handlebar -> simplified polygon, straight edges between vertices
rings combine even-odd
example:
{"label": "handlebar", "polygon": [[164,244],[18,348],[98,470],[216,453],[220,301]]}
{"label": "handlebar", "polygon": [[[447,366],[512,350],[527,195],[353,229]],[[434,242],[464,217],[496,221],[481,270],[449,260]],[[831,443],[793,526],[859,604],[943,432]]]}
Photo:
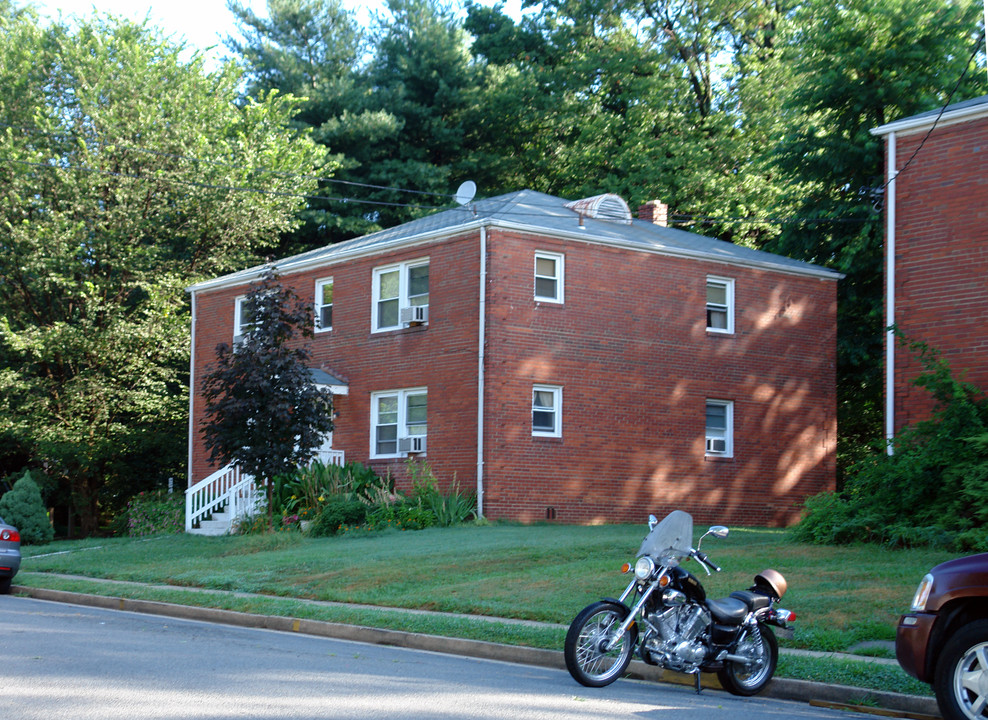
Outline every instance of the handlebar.
{"label": "handlebar", "polygon": [[711,574],[710,569],[712,569],[716,572],[720,572],[721,568],[711,561],[708,558],[706,554],[696,549],[693,553],[693,555],[697,560],[703,566],[709,576]]}

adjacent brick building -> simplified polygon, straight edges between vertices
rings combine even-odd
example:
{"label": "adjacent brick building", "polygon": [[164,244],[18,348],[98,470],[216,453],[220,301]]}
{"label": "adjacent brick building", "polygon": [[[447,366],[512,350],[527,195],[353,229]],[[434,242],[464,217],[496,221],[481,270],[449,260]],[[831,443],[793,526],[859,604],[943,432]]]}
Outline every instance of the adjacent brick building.
{"label": "adjacent brick building", "polygon": [[[835,331],[837,274],[823,268],[666,227],[662,204],[648,203],[634,219],[623,200],[610,194],[573,203],[533,191],[522,191],[452,209],[382,232],[275,262],[283,281],[313,303],[324,322],[311,345],[313,366],[336,391],[333,448],[403,481],[407,456],[427,461],[442,483],[478,490],[482,512],[490,518],[577,523],[634,521],[679,507],[698,520],[776,526],[794,521],[804,497],[835,486]],[[235,339],[238,301],[264,268],[254,268],[193,286],[193,388],[197,387],[219,343]],[[200,435],[204,403],[193,393],[190,424],[190,484],[211,474]]]}
{"label": "adjacent brick building", "polygon": [[[988,95],[883,125],[871,132],[885,139],[888,179],[886,210],[886,325],[898,327],[908,341],[921,341],[940,351],[956,375],[988,390]],[[929,393],[910,384],[922,369],[912,353],[897,344],[890,331],[886,348],[886,433],[891,438],[902,427],[927,417],[934,403]]]}

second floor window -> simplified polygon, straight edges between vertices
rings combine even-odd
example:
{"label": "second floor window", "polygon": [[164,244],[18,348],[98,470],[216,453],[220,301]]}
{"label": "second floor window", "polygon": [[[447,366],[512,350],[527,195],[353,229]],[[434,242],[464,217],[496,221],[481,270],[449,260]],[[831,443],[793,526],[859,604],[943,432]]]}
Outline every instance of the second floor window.
{"label": "second floor window", "polygon": [[233,339],[234,347],[240,345],[243,341],[245,336],[256,323],[254,319],[248,315],[246,303],[247,296],[241,296],[235,299],[234,326],[234,335]]}
{"label": "second floor window", "polygon": [[317,280],[315,291],[315,311],[316,331],[332,330],[333,320],[333,278]]}
{"label": "second floor window", "polygon": [[558,253],[538,252],[535,256],[534,283],[534,299],[540,301],[562,303],[563,299],[564,256]]}
{"label": "second floor window", "polygon": [[734,332],[734,280],[729,278],[711,277],[706,279],[706,315],[707,331],[730,334]]}
{"label": "second floor window", "polygon": [[425,324],[428,320],[429,292],[429,261],[427,259],[377,268],[373,272],[373,298],[372,331],[393,330],[413,324]]}

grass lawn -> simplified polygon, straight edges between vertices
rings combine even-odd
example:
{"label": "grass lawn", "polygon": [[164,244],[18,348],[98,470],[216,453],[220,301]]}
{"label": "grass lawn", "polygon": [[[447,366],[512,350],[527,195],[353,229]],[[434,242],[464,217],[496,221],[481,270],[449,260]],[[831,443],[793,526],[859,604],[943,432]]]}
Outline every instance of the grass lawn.
{"label": "grass lawn", "polygon": [[[583,606],[603,596],[618,596],[629,579],[619,573],[621,564],[633,558],[646,528],[642,525],[576,526],[496,524],[315,539],[295,533],[212,538],[185,535],[70,541],[23,548],[24,560],[17,584],[72,589],[64,583],[75,582],[79,590],[276,614],[285,614],[508,642],[561,649],[563,631],[555,628],[528,629],[450,618],[440,619],[370,610],[302,608],[296,598],[533,620],[566,625]],[[871,546],[823,547],[793,543],[785,531],[739,528],[726,539],[706,538],[703,548],[724,571],[708,578],[694,562],[686,566],[700,577],[711,597],[748,587],[754,574],[770,566],[782,572],[790,586],[782,605],[797,613],[795,640],[781,640],[782,646],[824,651],[845,651],[862,640],[894,640],[896,618],[907,606],[919,580],[930,567],[951,557],[949,553],[925,550],[887,550]],[[58,579],[44,574],[55,573],[261,594],[272,597],[251,600],[184,592],[182,598],[161,596],[176,591],[126,589],[116,585],[101,589],[90,583]],[[853,676],[857,671],[842,671],[833,663],[781,662],[779,674],[820,680],[819,673]],[[845,680],[850,684],[921,693],[927,687],[909,680],[897,667],[872,681]]]}

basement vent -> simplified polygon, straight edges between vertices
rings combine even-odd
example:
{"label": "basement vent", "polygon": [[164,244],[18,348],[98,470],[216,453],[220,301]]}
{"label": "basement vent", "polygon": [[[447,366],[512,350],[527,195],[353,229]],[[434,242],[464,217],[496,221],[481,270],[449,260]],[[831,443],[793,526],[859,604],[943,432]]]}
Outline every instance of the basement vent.
{"label": "basement vent", "polygon": [[567,203],[565,207],[579,213],[581,216],[599,220],[608,220],[631,224],[632,218],[630,209],[626,202],[619,196],[615,194],[604,194]]}

